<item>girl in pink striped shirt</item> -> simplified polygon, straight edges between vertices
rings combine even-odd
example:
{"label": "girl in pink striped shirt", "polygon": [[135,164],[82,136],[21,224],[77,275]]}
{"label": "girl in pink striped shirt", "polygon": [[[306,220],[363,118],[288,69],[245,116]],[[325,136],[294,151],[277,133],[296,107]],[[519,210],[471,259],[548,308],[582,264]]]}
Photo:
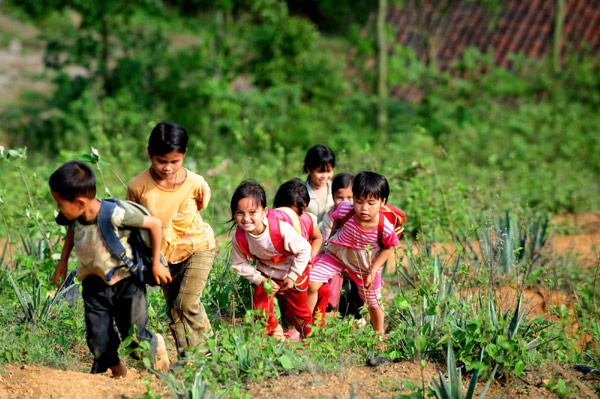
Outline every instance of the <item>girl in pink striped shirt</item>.
{"label": "girl in pink striped shirt", "polygon": [[354,199],[354,205],[343,201],[331,215],[334,220],[332,231],[336,232],[328,239],[324,254],[311,270],[309,279],[308,302],[309,308],[313,310],[316,303],[318,290],[332,276],[346,269],[359,288],[359,294],[368,306],[374,331],[384,334],[384,311],[380,301],[382,280],[381,279],[383,265],[393,251],[393,247],[398,245],[399,241],[394,231],[394,227],[380,211],[387,201],[389,194],[389,184],[384,176],[374,172],[360,172],[354,179],[352,188]]}

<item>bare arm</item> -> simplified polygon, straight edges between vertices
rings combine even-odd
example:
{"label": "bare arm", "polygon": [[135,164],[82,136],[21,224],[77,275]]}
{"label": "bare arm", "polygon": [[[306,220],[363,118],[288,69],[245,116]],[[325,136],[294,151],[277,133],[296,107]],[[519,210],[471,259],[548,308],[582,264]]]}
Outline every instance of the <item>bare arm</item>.
{"label": "bare arm", "polygon": [[127,188],[126,195],[126,199],[134,202],[139,203],[139,199],[138,199],[136,194],[132,189],[132,188],[128,186]]}
{"label": "bare arm", "polygon": [[328,239],[329,237],[330,239],[337,230],[339,226],[339,219],[334,219],[333,222],[330,232]]}
{"label": "bare arm", "polygon": [[262,275],[261,272],[251,265],[249,260],[244,253],[240,248],[237,241],[235,237],[235,231],[232,240],[232,268],[242,277],[246,278],[252,283],[256,285],[262,285],[266,282],[267,278]]}
{"label": "bare arm", "polygon": [[160,261],[162,232],[162,223],[159,218],[145,215],[141,227],[149,230],[152,244],[153,259],[152,270],[157,284],[168,283],[172,281],[169,269],[164,266]]}
{"label": "bare arm", "polygon": [[393,251],[394,247],[388,246],[384,246],[378,253],[374,260],[372,262],[370,271],[369,275],[365,281],[364,286],[368,289],[372,284],[376,275],[383,266],[385,262],[389,257]]}
{"label": "bare arm", "polygon": [[311,257],[313,258],[318,255],[319,252],[323,242],[323,237],[321,231],[317,228],[313,228],[313,232],[311,238],[312,239],[311,246]]}
{"label": "bare arm", "polygon": [[60,287],[62,283],[64,283],[68,269],[68,260],[71,253],[74,245],[74,240],[73,227],[71,224],[68,228],[63,247],[61,254],[61,258],[55,270],[53,277],[53,282],[56,287]]}

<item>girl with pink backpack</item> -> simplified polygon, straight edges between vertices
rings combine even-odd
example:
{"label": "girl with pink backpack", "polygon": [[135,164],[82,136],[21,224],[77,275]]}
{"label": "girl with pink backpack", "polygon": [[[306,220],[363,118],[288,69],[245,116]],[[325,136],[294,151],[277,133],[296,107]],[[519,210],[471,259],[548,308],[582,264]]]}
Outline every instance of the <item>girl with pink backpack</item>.
{"label": "girl with pink backpack", "polygon": [[[286,302],[284,317],[292,323],[302,338],[309,336],[312,331],[310,327],[313,323],[312,313],[307,304],[308,275],[309,271],[308,264],[311,259],[311,247],[308,241],[297,232],[292,225],[275,217],[276,213],[268,209],[265,190],[255,181],[249,180],[241,183],[234,192],[231,202],[232,221],[238,226],[232,239],[233,267],[237,273],[254,284],[253,296],[255,309],[259,309],[266,319],[266,333],[275,339],[284,340],[283,330],[275,315],[273,302],[275,295],[284,297]],[[253,260],[254,266],[250,265]]]}

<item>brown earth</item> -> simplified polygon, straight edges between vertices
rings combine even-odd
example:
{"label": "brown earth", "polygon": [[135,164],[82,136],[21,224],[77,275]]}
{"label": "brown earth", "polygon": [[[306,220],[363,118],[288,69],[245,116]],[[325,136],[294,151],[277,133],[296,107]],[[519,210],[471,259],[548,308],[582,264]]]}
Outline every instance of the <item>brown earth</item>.
{"label": "brown earth", "polygon": [[3,365],[0,369],[0,399],[26,398],[39,399],[76,399],[80,398],[91,399],[120,399],[133,398],[146,392],[146,380],[149,381],[155,392],[159,390],[164,391],[158,382],[156,377],[145,372],[140,372],[134,369],[129,369],[127,376],[121,379],[114,379],[110,377],[110,373],[94,375],[76,371],[68,371],[30,366]]}
{"label": "brown earth", "polygon": [[[432,378],[439,380],[438,367],[428,362],[423,370],[416,362],[405,361],[400,363],[391,363],[374,368],[363,366],[321,374],[306,373],[294,376],[288,376],[266,382],[251,385],[248,393],[257,398],[297,399],[300,395],[305,398],[341,399],[352,398],[376,399],[383,398],[397,398],[401,395],[407,395],[429,384]],[[548,384],[550,378],[556,379],[561,378],[573,384],[573,397],[582,398],[597,398],[591,387],[593,381],[580,381],[577,373],[557,367],[553,367],[544,371],[545,378],[539,371],[530,371],[525,378],[503,384],[492,384],[485,397],[489,399],[510,398],[532,399],[549,398],[558,398],[541,385]],[[470,377],[466,375],[463,379],[463,390],[467,389]],[[479,383],[475,393],[479,395],[485,383]],[[407,382],[412,386],[407,388]]]}
{"label": "brown earth", "polygon": [[[423,372],[418,363],[406,361],[401,363],[384,365],[376,368],[356,367],[328,373],[313,373],[307,372],[252,384],[248,388],[247,393],[256,398],[297,398],[300,392],[306,398],[389,398],[415,391],[407,389],[406,381],[419,386],[424,380],[427,385],[433,376],[438,374],[437,366],[429,362]],[[129,398],[146,393],[146,379],[151,380],[154,392],[158,390],[167,398],[169,393],[149,372],[130,369],[126,378],[119,380],[110,379],[109,375],[93,375],[76,371],[65,371],[34,366],[5,365],[0,368],[0,399],[9,398],[75,398],[84,397],[88,399]],[[559,378],[568,382],[572,395],[567,397],[588,398],[597,398],[592,386],[600,384],[598,381],[581,381],[579,373],[556,366],[549,366],[543,370],[528,370],[523,378],[503,385],[499,383],[493,384],[486,398],[523,398],[534,399],[555,397],[542,385]],[[598,212],[559,219],[561,223],[572,224],[576,235],[555,235],[548,247],[551,254],[577,254],[577,262],[589,266],[597,264],[599,239]],[[573,300],[564,293],[536,287],[514,287],[506,286],[497,291],[504,309],[515,307],[517,294],[522,292],[524,303],[529,303],[527,311],[530,317],[541,316],[554,321],[558,320],[552,314],[552,307],[566,304],[568,310],[573,308]],[[452,247],[438,246],[440,252],[451,256]],[[464,387],[469,384],[465,378]]]}
{"label": "brown earth", "polygon": [[[384,365],[376,368],[356,367],[328,373],[305,373],[252,384],[248,388],[248,393],[256,398],[367,398],[390,398],[415,391],[406,388],[406,381],[419,385],[424,382],[426,386],[438,370],[436,365],[428,363],[423,371],[417,362],[405,362]],[[11,398],[96,399],[133,398],[146,392],[146,381],[167,398],[168,391],[151,373],[130,368],[127,376],[122,379],[111,379],[109,374],[95,375],[77,371],[67,371],[34,366],[2,365],[0,369],[0,399]],[[48,93],[51,88],[47,81],[36,78],[44,72],[43,61],[43,44],[37,40],[37,30],[11,19],[0,13],[0,31],[9,33],[11,38],[8,48],[0,49],[0,108],[19,102],[20,95],[26,91]],[[572,230],[575,234],[554,236],[548,246],[549,254],[571,254],[577,257],[577,263],[584,267],[598,266],[600,245],[600,211],[577,215],[563,215],[555,217],[554,221]],[[573,387],[568,397],[589,398],[598,397],[591,389],[592,385],[600,385],[599,381],[581,381],[578,373],[556,366],[549,366],[543,370],[528,370],[524,378],[504,385],[496,383],[491,388],[486,398],[552,398],[557,397],[540,385],[548,383],[550,379],[562,378]],[[568,308],[572,308],[572,300],[564,294],[534,287],[519,288],[503,287],[499,292],[505,307],[514,306],[516,292],[523,292],[525,302],[530,302],[528,311],[531,316],[541,316],[552,320],[551,307],[565,303]],[[196,45],[196,39],[185,36],[176,36],[173,40],[175,46]],[[435,245],[433,251],[452,256],[453,246]],[[11,133],[0,130],[0,144],[6,141],[3,136]],[[4,248],[4,241],[0,240],[0,250]],[[465,379],[464,388],[469,383]]]}

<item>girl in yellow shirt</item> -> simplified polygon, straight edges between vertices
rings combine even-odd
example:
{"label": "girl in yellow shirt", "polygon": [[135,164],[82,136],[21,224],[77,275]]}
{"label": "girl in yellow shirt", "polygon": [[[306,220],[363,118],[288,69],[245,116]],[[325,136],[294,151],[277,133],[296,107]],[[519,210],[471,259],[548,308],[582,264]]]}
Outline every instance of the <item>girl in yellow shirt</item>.
{"label": "girl in yellow shirt", "polygon": [[215,237],[211,226],[203,221],[199,211],[207,207],[211,194],[209,186],[203,177],[183,167],[188,141],[187,131],[177,123],[161,122],[152,131],[149,139],[148,150],[151,166],[133,179],[128,185],[127,198],[148,208],[152,215],[161,219],[163,228],[161,250],[168,262],[173,281],[163,286],[163,291],[168,307],[167,312],[171,320],[170,327],[175,338],[179,358],[183,361],[191,355],[191,348],[205,344],[208,336],[212,335],[211,326],[200,298],[205,287],[216,251]]}

